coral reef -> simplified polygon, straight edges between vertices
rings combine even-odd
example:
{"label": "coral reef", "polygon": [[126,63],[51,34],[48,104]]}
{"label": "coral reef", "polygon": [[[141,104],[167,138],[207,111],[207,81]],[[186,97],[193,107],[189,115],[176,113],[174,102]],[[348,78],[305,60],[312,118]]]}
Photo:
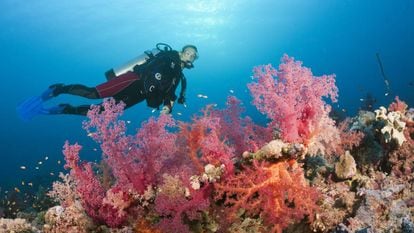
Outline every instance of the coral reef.
{"label": "coral reef", "polygon": [[253,103],[259,111],[267,115],[271,121],[268,127],[277,127],[281,132],[281,139],[286,142],[293,143],[301,143],[306,145],[309,154],[325,153],[329,153],[330,146],[334,146],[339,141],[339,135],[337,129],[334,125],[334,121],[328,115],[332,107],[323,101],[323,97],[330,97],[333,102],[337,101],[338,90],[335,84],[335,75],[326,75],[319,77],[314,76],[309,68],[303,67],[301,62],[297,61],[286,55],[284,55],[278,71],[270,65],[254,67],[254,77],[258,81],[249,84],[248,87],[253,97]]}
{"label": "coral reef", "polygon": [[335,174],[337,178],[342,179],[349,179],[356,175],[357,170],[356,165],[356,163],[353,157],[349,152],[350,151],[346,151],[345,154],[341,155],[338,162],[336,163],[335,164]]}
{"label": "coral reef", "polygon": [[14,232],[17,233],[25,233],[38,232],[42,232],[36,228],[29,223],[26,219],[18,218],[12,219],[0,218],[0,232],[3,233],[10,233]]}
{"label": "coral reef", "polygon": [[[242,115],[244,111],[239,100],[235,96],[228,97],[226,109],[217,109],[212,105],[206,106],[188,122],[180,122],[167,115],[153,117],[142,123],[135,134],[128,134],[126,121],[120,120],[124,105],[107,98],[101,106],[93,106],[83,126],[89,136],[101,146],[102,160],[99,164],[82,160],[80,156],[82,145],[66,142],[63,149],[68,173],[60,175],[60,181],[56,181],[48,195],[57,204],[35,218],[27,214],[25,219],[0,219],[0,232],[116,232],[120,233],[157,232],[278,232],[294,233],[319,232],[414,232],[414,121],[414,111],[398,98],[387,108],[383,107],[373,112],[361,110],[358,116],[337,123],[329,115],[331,107],[323,98],[329,97],[335,102],[338,94],[334,75],[314,76],[309,68],[303,67],[301,62],[285,55],[278,70],[270,66],[259,66],[254,69],[254,80],[248,86],[253,97],[253,105],[271,121],[265,126],[256,125],[251,118]],[[43,224],[34,223],[42,218]]]}
{"label": "coral reef", "polygon": [[391,141],[391,140],[395,140],[398,144],[400,147],[406,140],[406,139],[403,132],[406,124],[405,122],[401,120],[402,116],[400,115],[403,113],[396,111],[392,111],[387,113],[387,111],[385,107],[381,107],[377,110],[375,110],[376,115],[376,119],[381,121],[384,125],[381,129],[381,133],[384,135],[384,139],[386,143],[392,142]]}

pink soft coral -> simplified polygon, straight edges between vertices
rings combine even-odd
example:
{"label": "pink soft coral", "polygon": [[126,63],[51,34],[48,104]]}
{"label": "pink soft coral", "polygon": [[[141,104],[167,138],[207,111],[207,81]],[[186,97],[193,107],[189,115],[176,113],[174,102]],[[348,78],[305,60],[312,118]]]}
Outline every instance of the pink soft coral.
{"label": "pink soft coral", "polygon": [[105,191],[100,182],[95,175],[91,163],[80,163],[79,154],[81,147],[79,144],[71,145],[67,142],[65,144],[63,153],[64,153],[66,162],[65,167],[67,169],[71,169],[70,173],[72,177],[76,180],[76,190],[81,200],[83,207],[89,216],[98,222],[105,222],[111,226],[116,226],[122,223],[126,219],[122,217],[118,218],[111,213],[113,213],[112,209],[104,208],[103,201],[105,197]]}
{"label": "pink soft coral", "polygon": [[156,186],[161,174],[160,172],[168,159],[176,153],[177,149],[175,144],[176,134],[168,132],[167,127],[172,127],[176,124],[170,116],[162,116],[157,119],[152,118],[142,125],[136,136],[126,135],[126,122],[117,119],[123,112],[123,103],[118,104],[112,99],[106,99],[101,106],[93,106],[88,114],[89,120],[84,122],[84,127],[92,138],[100,144],[103,152],[103,158],[111,169],[115,182],[107,191],[95,175],[92,163],[80,163],[79,154],[81,146],[65,144],[64,154],[66,161],[65,167],[71,169],[71,175],[76,181],[78,194],[87,213],[96,221],[105,223],[110,226],[120,226],[128,216],[127,210],[134,201],[136,194],[142,195],[151,186]]}
{"label": "pink soft coral", "polygon": [[207,210],[210,205],[209,198],[211,189],[210,186],[206,186],[199,190],[188,189],[178,177],[172,177],[164,174],[164,182],[160,187],[160,191],[155,200],[155,211],[162,217],[160,222],[156,225],[164,232],[190,232],[189,227],[183,223],[185,222],[202,219],[201,211]]}
{"label": "pink soft coral", "polygon": [[272,132],[271,128],[262,127],[254,123],[250,117],[242,117],[242,113],[246,110],[240,105],[242,105],[241,101],[234,96],[228,96],[226,104],[226,108],[222,110],[212,110],[211,114],[215,116],[220,118],[220,127],[217,129],[221,131],[218,133],[227,140],[228,144],[232,145],[235,149],[235,155],[238,156],[247,151],[253,152],[259,149],[269,141],[272,140]]}
{"label": "pink soft coral", "polygon": [[388,110],[389,111],[398,111],[404,114],[408,108],[408,106],[405,102],[400,100],[398,95],[397,97],[396,95],[395,100],[395,102],[393,102],[389,105]]}
{"label": "pink soft coral", "polygon": [[[198,217],[195,211],[207,208],[209,204],[209,195],[204,192],[209,189],[207,184],[203,189],[189,191],[189,196],[172,197],[162,193],[152,193],[150,197],[146,199],[146,191],[153,191],[163,185],[163,174],[169,174],[177,178],[183,188],[190,187],[190,176],[200,174],[194,169],[197,165],[203,168],[205,164],[225,164],[228,172],[232,171],[232,164],[230,157],[233,153],[233,149],[222,140],[218,134],[218,119],[207,116],[195,118],[195,122],[186,126],[192,133],[181,133],[179,139],[177,133],[170,132],[168,128],[176,126],[176,122],[168,115],[163,115],[158,118],[151,118],[142,124],[136,135],[132,136],[126,134],[126,125],[124,121],[118,120],[123,111],[123,103],[118,104],[112,99],[106,99],[101,106],[94,106],[88,114],[89,120],[84,122],[84,127],[90,136],[101,145],[104,160],[110,169],[114,180],[109,187],[104,187],[94,172],[93,163],[80,163],[79,154],[81,146],[66,143],[64,152],[67,163],[65,167],[71,169],[71,175],[76,181],[78,194],[86,211],[95,221],[107,224],[112,227],[117,227],[123,224],[127,218],[139,218],[138,214],[145,213],[146,210],[137,204],[145,199],[147,205],[152,205],[148,201],[155,200],[155,210],[161,219],[160,227],[166,229],[170,226],[179,226],[183,229],[186,229],[183,222],[185,218],[192,220]],[[185,157],[187,150],[186,138],[195,145],[195,154],[194,161]],[[201,159],[196,153],[201,153]]]}
{"label": "pink soft coral", "polygon": [[[270,65],[254,67],[254,77],[258,81],[247,85],[253,97],[253,104],[257,107],[259,111],[265,114],[272,120],[271,125],[278,127],[281,131],[281,136],[284,141],[291,142],[308,143],[317,135],[321,135],[325,125],[320,124],[320,119],[328,119],[328,115],[330,108],[321,98],[330,96],[332,101],[337,101],[338,91],[335,82],[335,75],[325,75],[321,77],[314,77],[310,69],[303,67],[301,61],[296,61],[292,58],[284,55],[278,71]],[[332,125],[333,121],[327,123]]]}
{"label": "pink soft coral", "polygon": [[175,133],[170,133],[166,128],[175,126],[175,122],[170,116],[166,115],[160,116],[158,119],[152,118],[142,124],[140,129],[135,136],[130,136],[126,135],[126,131],[125,122],[117,119],[123,112],[124,104],[116,104],[113,99],[109,99],[103,102],[104,111],[98,106],[94,106],[88,114],[89,120],[84,123],[84,127],[92,137],[96,141],[101,144],[101,148],[104,154],[103,157],[111,168],[112,172],[116,179],[118,186],[123,187],[124,191],[132,188],[137,193],[142,194],[147,188],[147,187],[155,182],[162,167],[168,159],[174,155],[177,150],[175,143],[176,137]]}

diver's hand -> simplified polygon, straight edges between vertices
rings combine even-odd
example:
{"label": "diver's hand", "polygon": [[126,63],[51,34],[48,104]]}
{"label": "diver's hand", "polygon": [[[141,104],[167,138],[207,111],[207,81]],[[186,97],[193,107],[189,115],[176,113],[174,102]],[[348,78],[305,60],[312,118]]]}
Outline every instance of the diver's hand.
{"label": "diver's hand", "polygon": [[171,113],[171,108],[169,106],[165,105],[165,107],[164,105],[160,112],[160,115],[167,114]]}
{"label": "diver's hand", "polygon": [[180,96],[177,101],[179,104],[185,104],[185,97],[184,96]]}

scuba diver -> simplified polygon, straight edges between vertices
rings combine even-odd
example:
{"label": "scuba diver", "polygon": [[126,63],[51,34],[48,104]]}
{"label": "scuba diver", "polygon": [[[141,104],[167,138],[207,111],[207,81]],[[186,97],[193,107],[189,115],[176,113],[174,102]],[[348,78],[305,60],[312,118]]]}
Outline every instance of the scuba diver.
{"label": "scuba diver", "polygon": [[[157,109],[163,104],[161,114],[170,114],[175,100],[181,104],[185,104],[186,79],[183,73],[184,68],[190,69],[194,67],[193,63],[198,57],[198,51],[195,45],[185,45],[180,52],[173,50],[169,45],[162,43],[158,43],[154,49],[148,51],[120,67],[116,69],[112,69],[104,73],[108,81],[94,87],[90,87],[80,84],[56,84],[52,85],[40,95],[28,99],[17,107],[18,113],[23,120],[29,120],[39,114],[48,115],[63,114],[86,115],[92,105],[86,105],[74,106],[64,103],[50,108],[46,108],[42,105],[45,101],[63,94],[67,94],[79,96],[91,99],[100,99],[108,97],[112,97],[118,102],[122,101],[125,105],[125,109],[145,100],[148,106]],[[181,90],[178,99],[175,92],[180,82],[181,84]]]}

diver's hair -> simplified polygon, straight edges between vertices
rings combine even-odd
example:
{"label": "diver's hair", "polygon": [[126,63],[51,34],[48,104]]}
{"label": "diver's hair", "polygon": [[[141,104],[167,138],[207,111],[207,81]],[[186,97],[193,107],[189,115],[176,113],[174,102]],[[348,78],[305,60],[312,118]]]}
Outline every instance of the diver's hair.
{"label": "diver's hair", "polygon": [[184,50],[186,50],[188,48],[192,48],[198,53],[197,47],[193,45],[186,45],[182,48],[182,52],[184,52]]}

